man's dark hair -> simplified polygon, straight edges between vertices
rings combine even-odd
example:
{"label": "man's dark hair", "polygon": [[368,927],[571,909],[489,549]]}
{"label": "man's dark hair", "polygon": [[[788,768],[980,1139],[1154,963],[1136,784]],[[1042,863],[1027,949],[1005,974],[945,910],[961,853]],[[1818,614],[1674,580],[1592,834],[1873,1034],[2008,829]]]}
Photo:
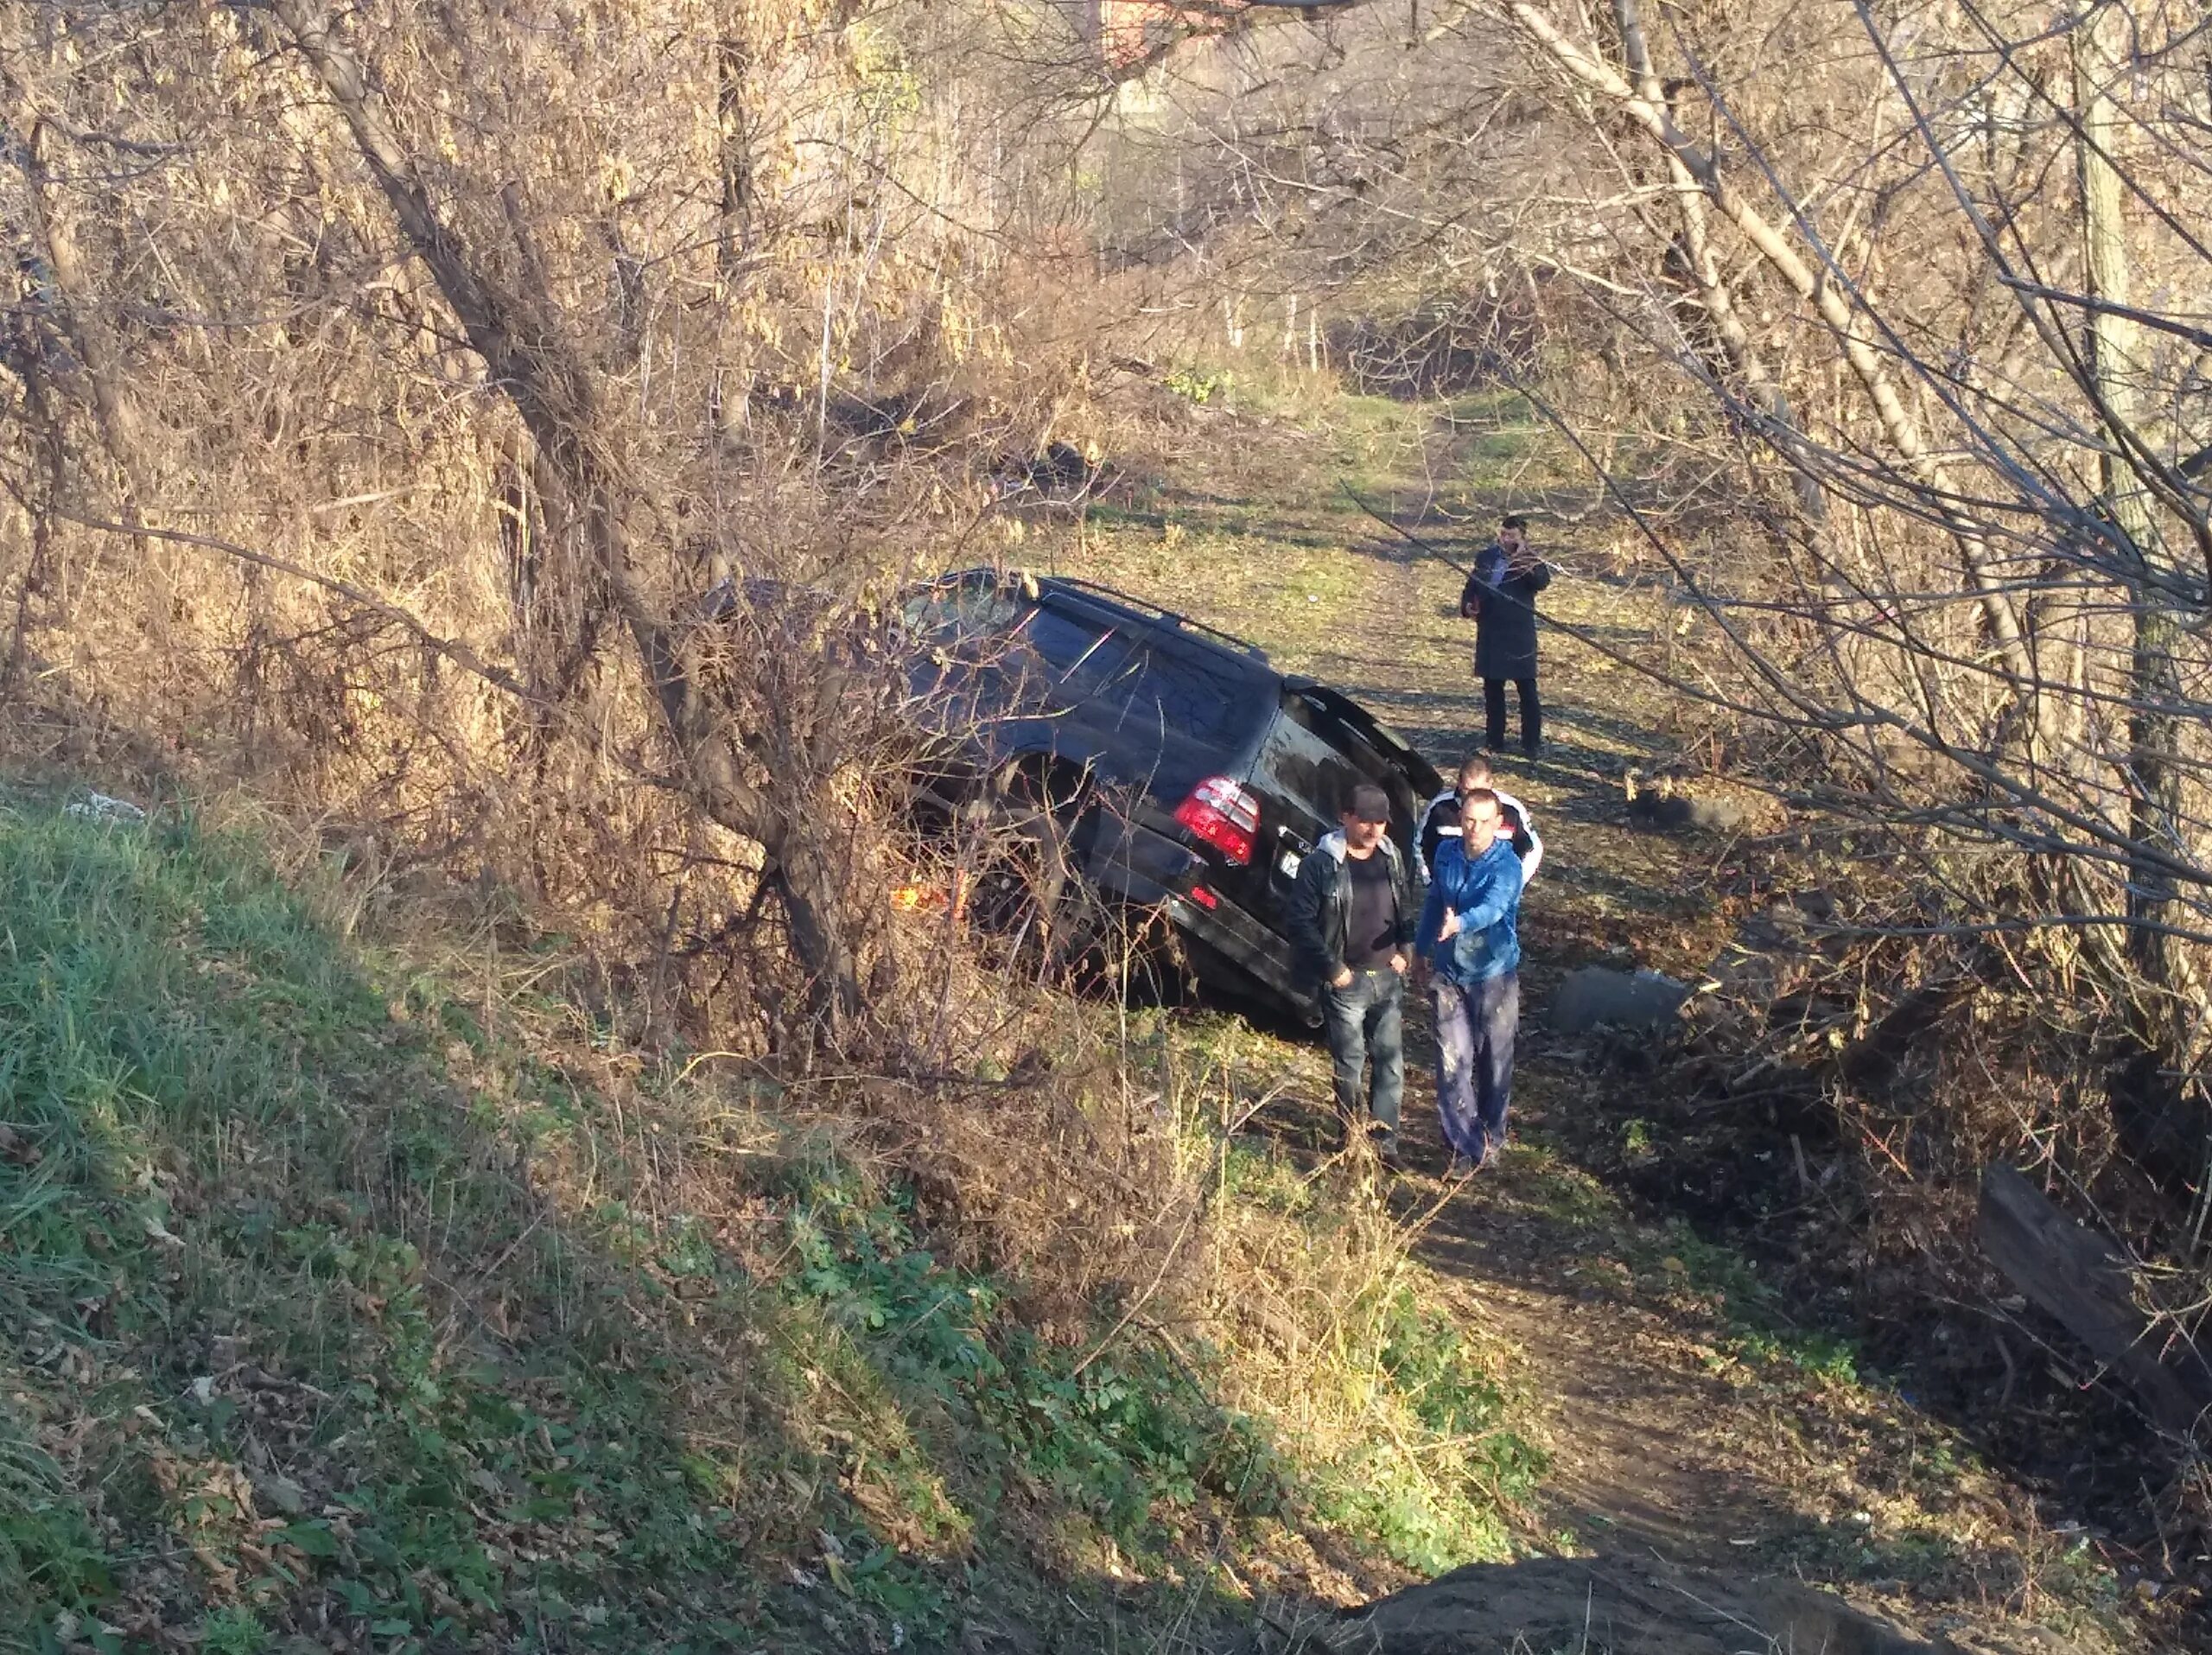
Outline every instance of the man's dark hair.
{"label": "man's dark hair", "polygon": [[1455,780],[1460,787],[1467,786],[1470,776],[1480,776],[1481,785],[1487,785],[1493,774],[1493,767],[1489,759],[1480,753],[1474,753],[1463,759],[1457,771]]}
{"label": "man's dark hair", "polygon": [[1372,783],[1360,783],[1351,789],[1347,800],[1346,813],[1354,819],[1364,823],[1388,823],[1390,816],[1390,802],[1384,790]]}
{"label": "man's dark hair", "polygon": [[1488,788],[1471,789],[1460,797],[1460,813],[1462,822],[1471,819],[1481,805],[1487,803],[1495,813],[1503,812],[1497,792]]}
{"label": "man's dark hair", "polygon": [[1502,519],[1501,529],[1510,529],[1526,532],[1529,527],[1529,522],[1525,516],[1518,514],[1508,514]]}

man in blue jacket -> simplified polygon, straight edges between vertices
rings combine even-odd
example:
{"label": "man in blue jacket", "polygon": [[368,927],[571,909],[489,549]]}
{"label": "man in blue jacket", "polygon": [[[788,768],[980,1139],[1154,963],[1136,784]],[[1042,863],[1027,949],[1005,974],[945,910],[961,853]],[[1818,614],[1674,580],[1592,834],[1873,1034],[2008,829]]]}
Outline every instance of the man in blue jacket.
{"label": "man in blue jacket", "polygon": [[1478,1170],[1503,1145],[1518,1014],[1517,908],[1523,882],[1522,863],[1502,832],[1499,801],[1494,791],[1479,787],[1463,795],[1459,835],[1440,841],[1417,934],[1417,947],[1433,969],[1432,997],[1438,1053],[1438,1093],[1442,1130],[1453,1155],[1446,1176],[1464,1176]]}

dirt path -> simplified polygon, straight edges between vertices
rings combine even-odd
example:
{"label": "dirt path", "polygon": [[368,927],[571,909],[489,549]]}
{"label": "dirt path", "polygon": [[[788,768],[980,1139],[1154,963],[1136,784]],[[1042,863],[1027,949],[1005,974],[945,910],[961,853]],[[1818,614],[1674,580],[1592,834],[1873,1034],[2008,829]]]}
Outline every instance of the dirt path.
{"label": "dirt path", "polygon": [[[1955,1429],[1922,1415],[1902,1391],[1858,1376],[1846,1348],[1772,1310],[1743,1261],[1645,1216],[1576,1168],[1570,1144],[1593,1130],[1637,1131],[1636,1079],[1543,1032],[1541,1014],[1562,972],[1591,960],[1692,972],[1713,957],[1729,925],[1709,893],[1726,863],[1726,845],[1644,833],[1629,824],[1621,780],[1628,767],[1675,749],[1680,710],[1640,675],[1554,633],[1544,642],[1548,751],[1541,761],[1500,761],[1500,782],[1532,805],[1547,841],[1547,859],[1524,903],[1523,1039],[1510,1149],[1500,1162],[1435,1210],[1416,1248],[1469,1322],[1515,1345],[1554,1465],[1538,1508],[1524,1514],[1530,1550],[1587,1567],[1518,1578],[1511,1592],[1551,1590],[1554,1622],[1583,1609],[1595,1577],[1612,1580],[1622,1601],[1694,1597],[1695,1588],[1652,1587],[1653,1569],[1706,1583],[1813,1581],[1923,1637],[1981,1649],[2057,1648],[2036,1622],[2064,1624],[2070,1648],[2109,1648],[2068,1538],[2042,1531],[2033,1501],[1975,1465]],[[1281,664],[1344,684],[1446,768],[1479,739],[1481,697],[1468,672],[1472,633],[1455,614],[1459,576],[1360,515],[1313,467],[1311,436],[1247,446],[1233,481],[1157,495],[1154,509],[1084,537],[1082,571],[1155,595],[1262,643]],[[1564,566],[1543,607],[1624,649],[1658,651],[1673,611],[1656,580],[1611,574],[1573,529],[1539,530],[1538,544]],[[1406,1117],[1414,1174],[1397,1187],[1408,1215],[1433,1206],[1444,1192],[1425,1028],[1410,1052]],[[1799,1647],[1926,1649],[1942,1643],[1861,1641],[1860,1622],[1839,1620]],[[1465,556],[1491,515],[1423,523],[1422,534]],[[1618,1648],[1714,1647],[1643,1616]],[[1423,476],[1451,473],[1453,454],[1417,434],[1406,439]],[[1286,1044],[1281,1062],[1325,1096],[1319,1053]],[[1530,502],[1527,486],[1492,501]],[[1509,1613],[1492,1592],[1484,1614]]]}
{"label": "dirt path", "polygon": [[[1633,1544],[1687,1563],[1736,1561],[1742,1540],[1767,1534],[1789,1506],[1744,1447],[1771,1423],[1741,1419],[1735,1389],[1713,1368],[1711,1346],[1684,1336],[1674,1308],[1637,1302],[1636,1264],[1622,1256],[1618,1233],[1560,1168],[1549,1147],[1554,1114],[1578,1107],[1593,1077],[1541,1028],[1541,1013],[1562,973],[1592,953],[1672,966],[1680,950],[1649,946],[1669,923],[1694,938],[1700,919],[1694,848],[1630,830],[1623,821],[1622,773],[1660,748],[1650,691],[1554,638],[1547,647],[1548,756],[1533,765],[1511,754],[1497,760],[1501,783],[1529,804],[1548,841],[1547,861],[1527,900],[1524,1032],[1513,1128],[1520,1147],[1445,1207],[1422,1235],[1423,1261],[1471,1293],[1478,1315],[1522,1348],[1542,1397],[1556,1462],[1541,1526],[1596,1544]],[[1392,719],[1410,729],[1440,769],[1474,746],[1482,713],[1475,684],[1438,683],[1435,663],[1467,660],[1471,630],[1435,602],[1452,576],[1402,551],[1385,565],[1372,642],[1356,652],[1368,660],[1389,659],[1389,616],[1420,616],[1426,646],[1402,657],[1402,671],[1357,686]],[[1567,576],[1546,607],[1573,622],[1634,640],[1650,633],[1622,620],[1656,607],[1653,592]],[[1407,1115],[1418,1162],[1433,1168],[1442,1162],[1424,1029]]]}
{"label": "dirt path", "polygon": [[[1600,1116],[1634,1130],[1634,1079],[1544,1031],[1541,1013],[1563,972],[1594,958],[1684,971],[1713,954],[1720,932],[1707,894],[1726,847],[1647,834],[1627,824],[1621,773],[1662,750],[1665,713],[1644,687],[1589,668],[1589,654],[1553,645],[1548,672],[1550,753],[1537,765],[1500,760],[1501,781],[1530,804],[1547,837],[1547,860],[1524,908],[1524,1017],[1511,1149],[1440,1210],[1421,1232],[1417,1253],[1461,1298],[1467,1318],[1518,1346],[1554,1464],[1528,1530],[1552,1551],[1588,1568],[1542,1573],[1555,1601],[1488,1592],[1481,1612],[1557,1616],[1604,1601],[1621,1617],[1612,1649],[1704,1649],[1717,1615],[1754,1616],[1779,1647],[2044,1649],[2061,1646],[2040,1621],[2069,1622],[2074,1648],[2101,1645],[2099,1629],[2035,1584],[2037,1559],[2055,1544],[2036,1533],[2032,1503],[1967,1463],[1954,1431],[1815,1346],[1808,1363],[1744,1321],[1744,1283],[1689,1235],[1637,1219],[1616,1195],[1575,1170],[1566,1148]],[[1414,666],[1357,687],[1418,735],[1440,766],[1460,751],[1478,710],[1471,691]],[[1629,639],[1653,634],[1635,620],[1664,608],[1650,590],[1567,581],[1553,601],[1570,619]],[[1406,1113],[1417,1164],[1442,1163],[1423,1042]],[[1449,624],[1426,627],[1429,662],[1465,646]],[[1430,598],[1439,582],[1402,565],[1384,583]],[[1402,1194],[1408,1212],[1443,1187],[1422,1176]],[[1791,1595],[1772,1583],[1803,1579],[1836,1595]],[[1423,613],[1418,602],[1393,595],[1398,613]],[[1382,640],[1346,653],[1376,658]]]}

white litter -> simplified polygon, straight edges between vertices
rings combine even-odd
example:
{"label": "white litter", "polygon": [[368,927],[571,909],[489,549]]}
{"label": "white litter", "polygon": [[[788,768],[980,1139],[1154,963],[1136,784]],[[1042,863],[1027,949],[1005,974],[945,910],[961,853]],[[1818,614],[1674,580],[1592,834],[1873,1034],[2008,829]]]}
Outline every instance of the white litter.
{"label": "white litter", "polygon": [[147,813],[143,808],[128,801],[93,792],[84,800],[67,805],[64,814],[73,818],[130,825],[143,824],[147,819]]}

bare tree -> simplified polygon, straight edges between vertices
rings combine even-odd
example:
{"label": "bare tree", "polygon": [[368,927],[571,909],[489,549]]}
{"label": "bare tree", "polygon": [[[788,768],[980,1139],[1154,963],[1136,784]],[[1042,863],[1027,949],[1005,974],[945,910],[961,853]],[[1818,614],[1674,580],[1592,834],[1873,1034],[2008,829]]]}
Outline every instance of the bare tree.
{"label": "bare tree", "polygon": [[580,526],[599,575],[612,592],[702,808],[724,826],[760,843],[768,858],[767,873],[791,916],[794,943],[831,1028],[860,1009],[853,951],[836,915],[841,896],[825,826],[836,814],[808,753],[785,751],[771,755],[805,778],[790,792],[748,774],[743,736],[709,700],[701,682],[697,640],[654,608],[633,577],[631,540],[643,506],[614,454],[600,411],[601,390],[543,292],[532,297],[501,291],[486,278],[456,229],[439,214],[355,55],[337,35],[331,18],[298,0],[271,0],[270,7],[330,95],[416,255],[429,266],[474,348],[515,408],[563,491],[564,510]]}
{"label": "bare tree", "polygon": [[[1849,750],[1855,730],[1904,739],[1953,780],[1912,788],[1864,748],[1889,808],[1928,809],[2036,851],[2076,854],[2132,977],[2139,1076],[2192,1074],[2191,1040],[2180,1032],[2196,971],[2181,933],[2206,930],[2201,750],[2193,737],[2205,665],[2181,615],[2202,606],[2204,582],[2163,548],[2199,543],[2206,500],[2178,468],[2198,401],[2186,353],[2143,351],[2145,329],[2179,343],[2203,331],[2187,313],[2145,314],[2130,302],[2131,264],[2150,260],[2170,284],[2203,252],[2158,196],[2160,175],[2202,175],[2199,130],[2174,114],[2187,97],[2187,29],[2159,35],[2113,7],[2092,9],[2063,35],[2072,98],[2051,96],[2048,45],[1975,9],[1957,41],[1856,13],[1859,38],[1805,41],[1830,54],[1822,95],[1875,99],[1901,136],[1858,168],[1840,235],[1827,228],[1815,197],[1846,198],[1843,186],[1808,189],[1715,64],[1727,42],[1677,33],[1675,79],[1663,82],[1634,3],[1616,6],[1611,42],[1573,29],[1535,0],[1503,0],[1487,14],[1592,112],[1613,111],[1659,155],[1688,211],[1679,232],[1702,314],[1727,348],[1728,375],[1712,385],[1771,442],[1797,500],[1809,482],[1853,515],[1846,542],[1801,532],[1777,542],[1781,557],[1809,558],[1819,576],[1789,618],[1847,663],[1845,683],[1824,690],[1760,661],[1774,627],[1728,627],[1781,719],[1827,731]],[[1825,363],[1842,368],[1865,397],[1863,422],[1839,404],[1807,427],[1763,383],[1730,282],[1796,298],[1802,321],[1779,337],[1791,372],[1815,385]],[[2033,128],[2017,136],[2080,179],[2071,235],[2049,211],[2049,172],[1967,177],[1975,130],[2001,122]],[[1946,582],[1910,548],[1933,530],[1955,548],[1951,589],[1980,613],[1980,637],[1948,631]],[[1907,225],[1933,254],[1909,286],[1885,275],[1889,249],[1866,221]],[[1702,227],[1708,211],[1766,273],[1728,278]],[[1694,143],[1669,86],[1700,103],[1721,147]],[[1997,67],[1971,80],[1954,73],[1980,56]],[[1885,551],[1879,563],[1852,556],[1848,543]],[[2127,103],[2115,84],[2125,73],[2144,86]],[[2126,734],[2118,748],[2099,740],[2117,719]]]}
{"label": "bare tree", "polygon": [[292,1],[198,16],[20,6],[0,18],[10,165],[0,185],[22,290],[0,401],[17,460],[0,465],[31,534],[0,553],[13,610],[15,687],[47,717],[96,723],[177,752],[230,741],[262,779],[423,858],[516,872],[550,895],[610,906],[650,948],[690,926],[715,936],[769,896],[823,1022],[844,1024],[861,1004],[865,942],[885,879],[865,831],[896,695],[830,659],[832,633],[704,596],[809,587],[861,608],[916,566],[962,550],[985,473],[1066,413],[1088,346],[1030,304],[1038,274],[1090,266],[1011,247],[1050,246],[1075,197],[1054,175],[1016,195],[1000,175],[1063,143],[1100,71],[1064,61],[1073,35],[1046,32],[1038,73],[1020,22],[891,3],[822,8],[667,0],[586,45],[565,21],[480,13],[330,12]]}

